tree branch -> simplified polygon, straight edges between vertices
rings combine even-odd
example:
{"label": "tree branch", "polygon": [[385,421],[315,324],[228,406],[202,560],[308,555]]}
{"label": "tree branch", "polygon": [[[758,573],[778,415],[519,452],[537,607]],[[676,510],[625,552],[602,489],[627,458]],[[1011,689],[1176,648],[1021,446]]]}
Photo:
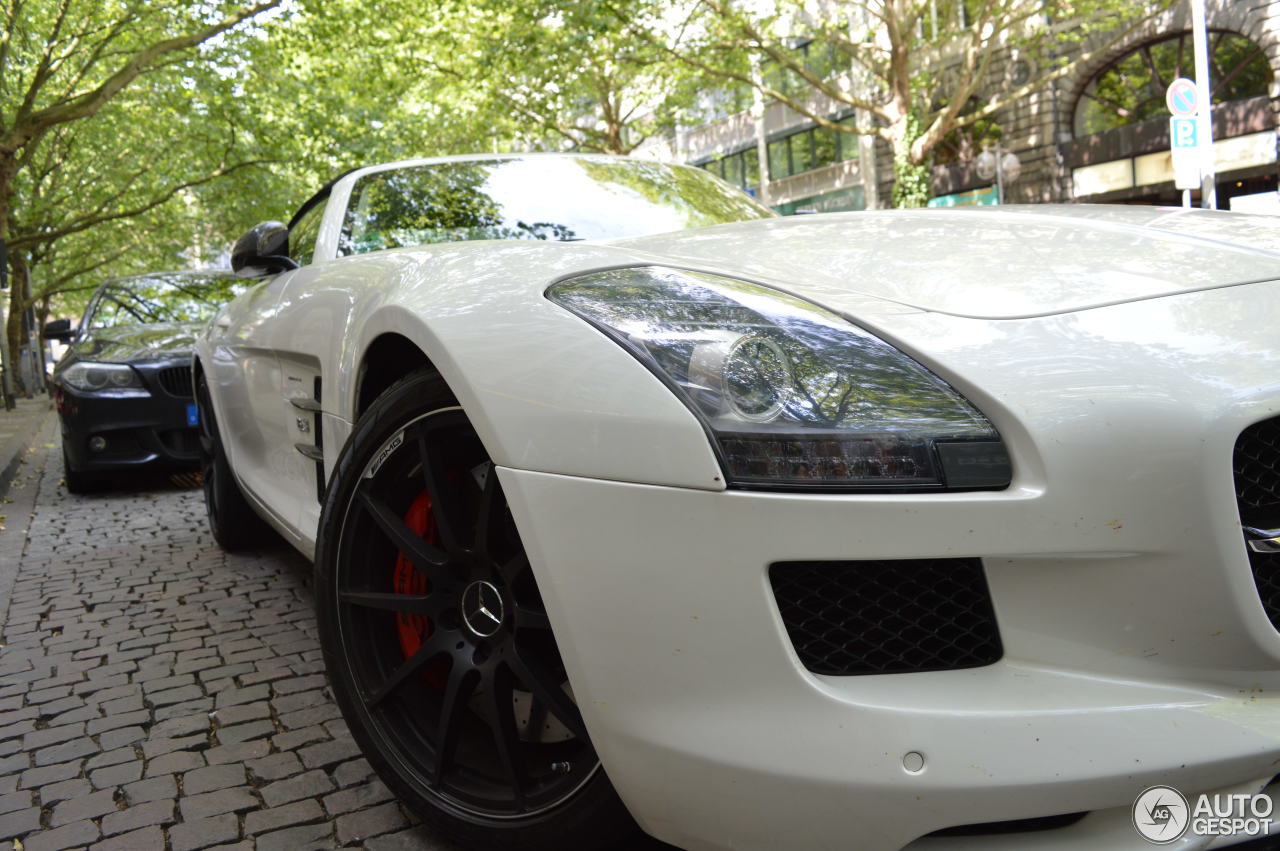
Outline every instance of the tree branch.
{"label": "tree branch", "polygon": [[56,124],[82,119],[93,115],[151,65],[169,54],[194,47],[254,16],[279,4],[282,0],[265,0],[254,5],[240,8],[215,23],[189,34],[156,42],[137,52],[120,68],[94,89],[77,96],[66,102],[35,111],[13,127],[0,140],[0,153],[11,153]]}
{"label": "tree branch", "polygon": [[79,218],[69,224],[56,228],[20,235],[9,240],[9,248],[22,248],[59,239],[109,221],[132,218],[162,205],[183,190],[208,183],[246,167],[266,164],[275,161],[266,159],[244,161],[230,166],[219,168],[203,177],[187,181],[173,186],[161,194],[135,207],[110,213],[95,214]]}

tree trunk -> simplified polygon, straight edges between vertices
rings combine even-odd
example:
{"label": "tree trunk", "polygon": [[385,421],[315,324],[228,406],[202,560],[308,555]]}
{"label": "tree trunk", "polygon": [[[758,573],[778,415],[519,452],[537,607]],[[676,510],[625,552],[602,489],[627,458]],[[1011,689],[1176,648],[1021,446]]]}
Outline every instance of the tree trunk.
{"label": "tree trunk", "polygon": [[20,252],[12,252],[9,257],[10,278],[9,303],[5,340],[9,348],[9,363],[13,372],[11,386],[17,395],[28,397],[32,395],[22,379],[20,350],[24,340],[23,325],[26,303],[24,296],[28,285],[28,271],[25,260]]}
{"label": "tree trunk", "polygon": [[[5,332],[0,344],[6,347],[4,363],[5,371],[3,391],[6,406],[9,402],[11,392],[15,396],[20,387],[18,350],[21,337],[22,291],[15,286],[16,274],[10,274],[8,278],[9,290],[9,303]],[[10,225],[13,196],[13,181],[17,167],[15,155],[11,152],[0,152],[0,242],[7,242],[10,237]],[[9,261],[6,265],[11,269],[18,265],[16,253],[9,253]]]}

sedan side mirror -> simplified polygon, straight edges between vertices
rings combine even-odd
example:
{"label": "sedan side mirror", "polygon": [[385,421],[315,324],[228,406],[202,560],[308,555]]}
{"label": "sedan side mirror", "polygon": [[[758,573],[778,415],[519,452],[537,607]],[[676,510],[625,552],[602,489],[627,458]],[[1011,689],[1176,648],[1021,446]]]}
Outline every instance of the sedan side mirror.
{"label": "sedan side mirror", "polygon": [[42,331],[42,338],[50,340],[58,340],[63,342],[67,342],[75,336],[76,330],[71,325],[71,320],[63,318],[46,323]]}
{"label": "sedan side mirror", "polygon": [[267,221],[257,225],[238,240],[233,247],[231,258],[231,264],[234,271],[248,270],[251,275],[272,274],[298,268],[298,264],[288,256],[288,245],[289,231],[286,225],[277,221]]}

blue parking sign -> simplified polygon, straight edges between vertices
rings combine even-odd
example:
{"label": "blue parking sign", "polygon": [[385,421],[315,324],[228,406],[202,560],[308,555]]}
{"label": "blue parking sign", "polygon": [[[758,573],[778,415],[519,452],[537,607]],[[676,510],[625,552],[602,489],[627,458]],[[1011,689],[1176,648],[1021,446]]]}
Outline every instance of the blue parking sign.
{"label": "blue parking sign", "polygon": [[1197,147],[1197,130],[1195,118],[1174,118],[1170,120],[1171,144],[1172,149]]}

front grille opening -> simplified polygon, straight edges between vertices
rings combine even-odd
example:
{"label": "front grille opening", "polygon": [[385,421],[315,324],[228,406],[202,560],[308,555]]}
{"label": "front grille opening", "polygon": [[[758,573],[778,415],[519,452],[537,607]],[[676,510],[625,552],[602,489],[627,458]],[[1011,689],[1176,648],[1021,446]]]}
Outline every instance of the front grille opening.
{"label": "front grille opening", "polygon": [[1077,812],[1059,815],[995,822],[968,824],[943,829],[927,834],[931,837],[1001,835],[1006,834],[1036,832],[1060,829],[1077,823],[1086,816],[1088,812]]}
{"label": "front grille opening", "polygon": [[[1246,526],[1267,529],[1280,527],[1280,416],[1257,423],[1243,431],[1236,442],[1233,454],[1233,473],[1241,523]],[[1250,548],[1248,555],[1252,572],[1259,598],[1273,627],[1280,631],[1280,554],[1255,552]]]}
{"label": "front grille opening", "polygon": [[1258,423],[1244,430],[1237,441],[1233,455],[1233,469],[1241,519],[1244,525],[1265,528],[1280,527],[1280,417]]}
{"label": "front grille opening", "polygon": [[1269,554],[1250,552],[1249,555],[1252,572],[1259,596],[1268,617],[1274,627],[1280,631],[1280,554]]}
{"label": "front grille opening", "polygon": [[913,560],[782,562],[770,566],[769,576],[782,620],[799,659],[810,672],[828,675],[857,675],[918,672],[964,669],[990,665],[1001,659],[1003,650],[983,568],[979,559],[921,559]]}
{"label": "front grille opening", "polygon": [[181,398],[193,398],[193,374],[191,366],[181,366],[162,369],[157,373],[159,382],[165,391],[171,395]]}
{"label": "front grille opening", "polygon": [[119,430],[93,433],[93,437],[102,437],[106,443],[105,447],[99,451],[87,450],[87,456],[89,460],[124,458],[135,457],[146,453],[135,431],[131,429]]}
{"label": "front grille opening", "polygon": [[198,429],[194,428],[181,428],[161,431],[158,436],[165,449],[174,456],[193,459],[198,457],[200,447]]}

